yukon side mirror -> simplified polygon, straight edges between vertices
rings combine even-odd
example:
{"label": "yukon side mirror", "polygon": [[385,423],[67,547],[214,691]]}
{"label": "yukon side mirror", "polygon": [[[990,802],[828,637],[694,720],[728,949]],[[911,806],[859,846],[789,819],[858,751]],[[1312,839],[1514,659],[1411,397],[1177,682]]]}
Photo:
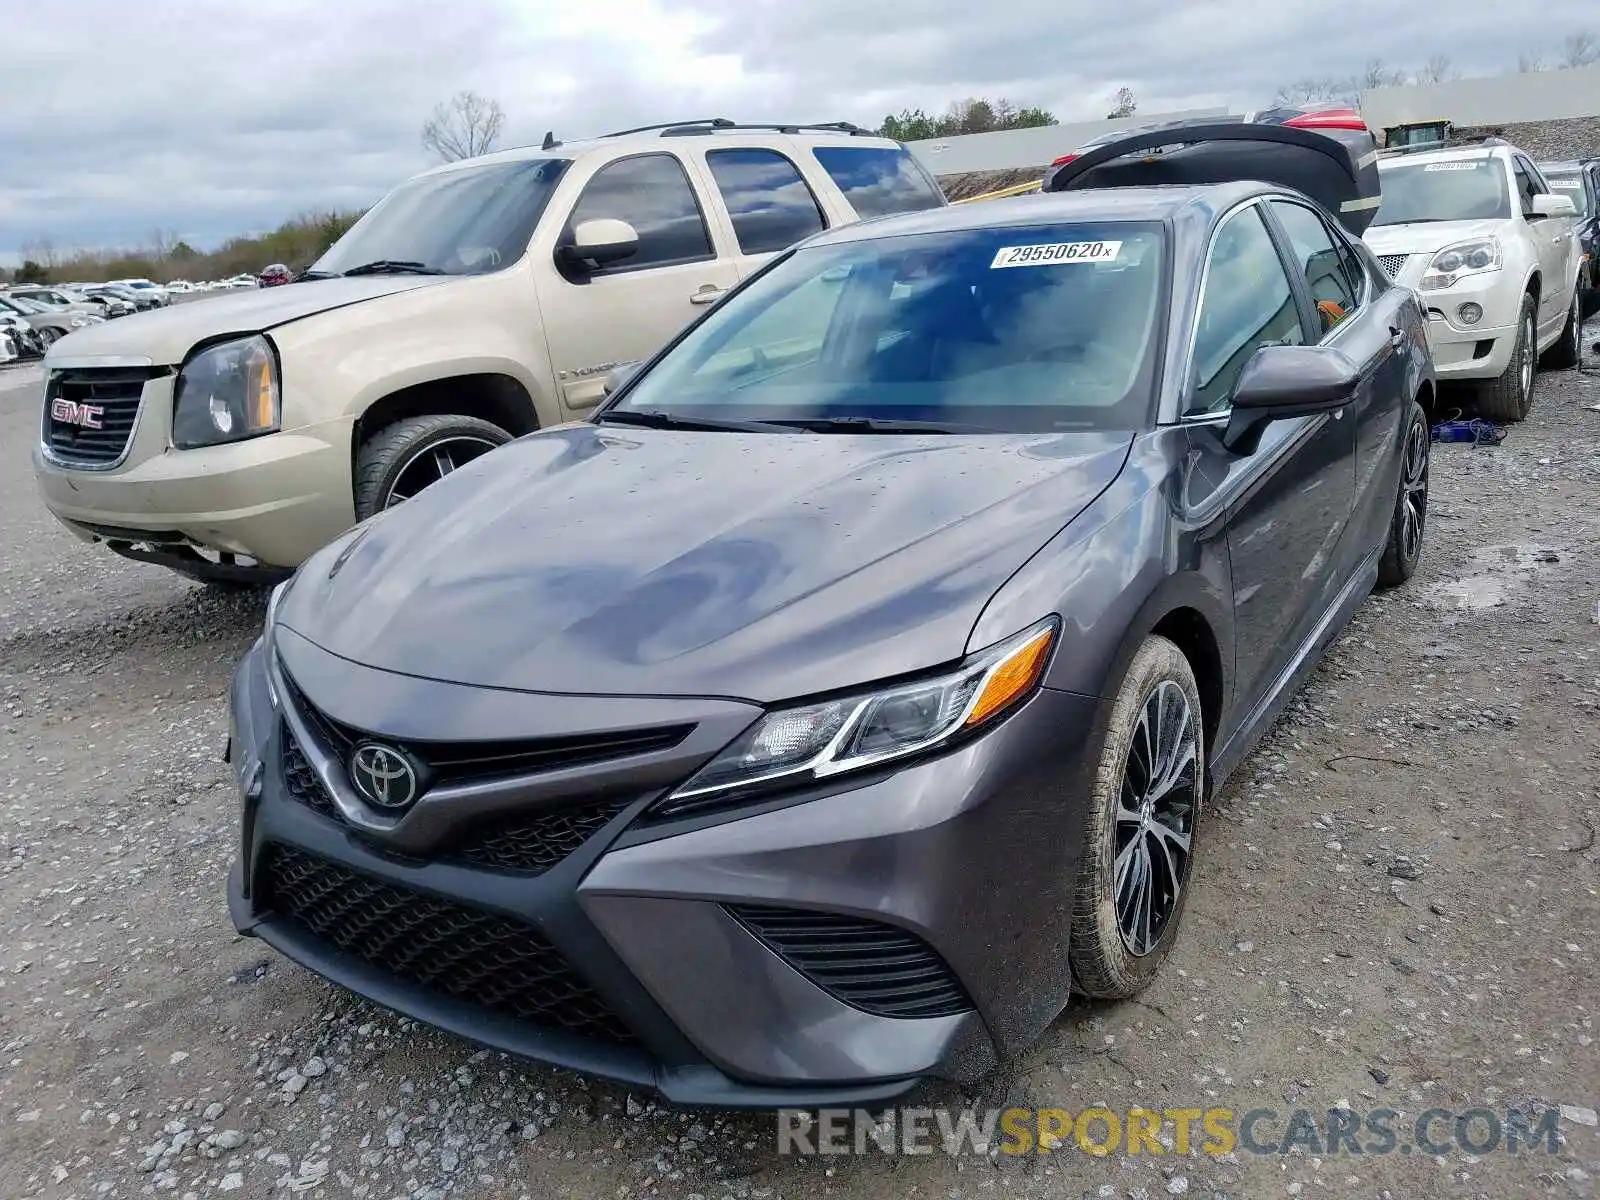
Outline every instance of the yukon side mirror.
{"label": "yukon side mirror", "polygon": [[564,261],[574,266],[590,263],[602,266],[622,260],[636,253],[638,246],[638,235],[633,226],[619,219],[599,218],[579,223],[573,230],[572,241],[560,249]]}
{"label": "yukon side mirror", "polygon": [[603,386],[603,395],[608,397],[617,391],[636,375],[643,365],[642,361],[633,361],[620,364],[612,369],[608,374]]}
{"label": "yukon side mirror", "polygon": [[1577,211],[1573,200],[1568,196],[1545,193],[1532,196],[1530,204],[1530,216],[1541,217],[1575,216]]}
{"label": "yukon side mirror", "polygon": [[1221,440],[1230,451],[1246,455],[1254,453],[1264,428],[1273,421],[1337,411],[1352,401],[1360,383],[1360,369],[1348,355],[1333,347],[1268,345],[1258,349],[1243,368],[1233,393],[1231,414]]}

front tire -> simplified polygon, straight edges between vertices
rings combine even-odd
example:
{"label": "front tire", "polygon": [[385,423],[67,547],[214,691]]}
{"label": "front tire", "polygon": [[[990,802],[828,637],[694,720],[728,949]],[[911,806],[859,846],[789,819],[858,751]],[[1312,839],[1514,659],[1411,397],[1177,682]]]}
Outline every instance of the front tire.
{"label": "front tire", "polygon": [[1544,356],[1543,365],[1553,369],[1566,369],[1578,366],[1581,358],[1581,281],[1575,281],[1574,294],[1560,338]]}
{"label": "front tire", "polygon": [[1110,999],[1129,998],[1149,985],[1174,943],[1185,905],[1205,786],[1204,715],[1192,666],[1177,645],[1162,636],[1151,636],[1139,647],[1112,702],[1099,743],[1099,759],[1089,801],[1083,848],[1076,882],[1069,954],[1075,990],[1089,996]]}
{"label": "front tire", "polygon": [[1378,587],[1388,589],[1407,582],[1415,572],[1421,555],[1427,510],[1431,432],[1424,410],[1413,400],[1403,443],[1401,473],[1387,541],[1378,569]]}
{"label": "front tire", "polygon": [[1519,315],[1517,340],[1510,361],[1501,376],[1485,385],[1479,395],[1478,406],[1482,414],[1492,420],[1505,424],[1519,422],[1525,418],[1531,408],[1537,354],[1534,318],[1534,299],[1531,293],[1524,295]]}
{"label": "front tire", "polygon": [[511,433],[487,421],[462,415],[446,414],[407,418],[377,430],[362,443],[357,457],[354,502],[358,522],[413,496],[447,474],[511,440]]}

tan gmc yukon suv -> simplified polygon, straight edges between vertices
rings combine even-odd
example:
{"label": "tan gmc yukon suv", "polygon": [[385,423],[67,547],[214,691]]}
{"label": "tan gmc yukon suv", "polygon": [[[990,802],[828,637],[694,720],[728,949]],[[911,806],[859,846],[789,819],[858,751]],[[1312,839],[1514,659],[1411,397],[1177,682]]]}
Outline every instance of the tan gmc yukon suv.
{"label": "tan gmc yukon suv", "polygon": [[207,581],[251,582],[281,576],[337,534],[513,437],[581,417],[599,402],[614,368],[650,355],[710,304],[785,247],[824,227],[946,203],[937,185],[902,145],[848,125],[740,125],[720,119],[638,129],[580,142],[510,150],[433,169],[394,188],[294,284],[169,307],[72,333],[48,355],[36,477],[49,510],[80,537]]}

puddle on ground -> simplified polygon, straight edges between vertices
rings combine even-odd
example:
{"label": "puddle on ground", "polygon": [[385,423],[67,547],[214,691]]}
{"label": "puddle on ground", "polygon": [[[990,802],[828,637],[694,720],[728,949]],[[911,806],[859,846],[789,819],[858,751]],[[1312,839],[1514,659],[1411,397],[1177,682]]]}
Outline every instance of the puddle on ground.
{"label": "puddle on ground", "polygon": [[1423,593],[1423,601],[1439,608],[1453,610],[1479,610],[1503,606],[1518,591],[1528,586],[1539,572],[1560,561],[1559,555],[1553,548],[1531,544],[1510,544],[1479,548],[1471,554],[1473,572],[1459,578],[1441,581],[1430,586]]}

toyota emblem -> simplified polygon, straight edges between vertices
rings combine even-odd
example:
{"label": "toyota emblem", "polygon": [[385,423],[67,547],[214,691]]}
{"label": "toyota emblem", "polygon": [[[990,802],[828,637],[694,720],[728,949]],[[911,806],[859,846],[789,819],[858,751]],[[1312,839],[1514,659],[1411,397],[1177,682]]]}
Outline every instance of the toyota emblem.
{"label": "toyota emblem", "polygon": [[350,778],[357,791],[370,803],[379,808],[391,810],[405,809],[416,799],[419,789],[417,771],[404,753],[392,747],[377,743],[368,742],[359,745],[352,751],[349,763]]}

